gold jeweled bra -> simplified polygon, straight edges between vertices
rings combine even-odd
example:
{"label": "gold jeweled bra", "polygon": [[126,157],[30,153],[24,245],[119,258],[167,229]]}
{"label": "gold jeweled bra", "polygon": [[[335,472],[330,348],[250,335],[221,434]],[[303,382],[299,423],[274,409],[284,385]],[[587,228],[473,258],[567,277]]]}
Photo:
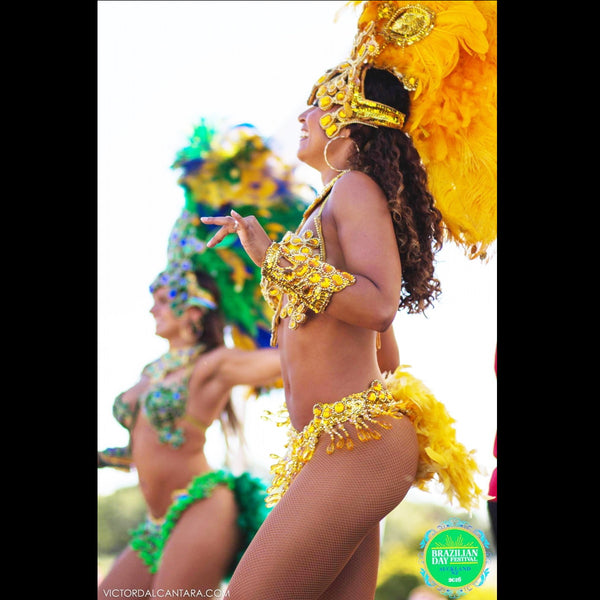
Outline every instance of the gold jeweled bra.
{"label": "gold jeweled bra", "polygon": [[[261,290],[265,299],[274,311],[271,329],[271,347],[277,344],[277,328],[281,319],[290,316],[289,329],[295,329],[306,320],[307,309],[319,314],[325,310],[333,294],[356,282],[353,275],[339,270],[325,262],[325,245],[321,230],[320,215],[324,205],[324,201],[334,184],[343,173],[339,174],[325,188],[305,212],[302,221],[294,234],[288,230],[280,242],[273,242],[267,250],[261,269]],[[300,233],[308,218],[320,204],[322,209],[315,217],[316,236],[310,229]],[[283,267],[278,263],[282,258],[289,263],[290,267]],[[287,304],[283,306],[283,296],[287,294]]]}
{"label": "gold jeweled bra", "polygon": [[[184,419],[203,431],[207,429],[207,425],[201,422],[190,415],[186,414],[188,394],[188,382],[191,371],[196,360],[207,348],[202,344],[191,347],[171,350],[144,367],[142,374],[150,379],[150,387],[133,403],[128,403],[123,400],[124,393],[119,394],[115,400],[113,407],[113,414],[119,423],[131,431],[135,423],[138,411],[141,407],[147,419],[158,434],[160,443],[167,443],[176,448],[182,445],[185,441],[183,429],[175,425],[179,419]],[[168,383],[163,382],[167,375],[181,369],[186,369],[186,373],[181,380]]]}

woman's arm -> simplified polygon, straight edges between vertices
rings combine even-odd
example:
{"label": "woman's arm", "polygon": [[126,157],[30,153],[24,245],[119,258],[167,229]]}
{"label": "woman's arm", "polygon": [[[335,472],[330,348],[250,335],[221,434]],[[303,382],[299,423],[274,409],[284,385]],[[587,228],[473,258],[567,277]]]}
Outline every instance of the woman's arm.
{"label": "woman's arm", "polygon": [[[382,332],[391,325],[397,312],[401,293],[401,265],[392,221],[385,196],[377,184],[364,173],[353,171],[341,177],[334,186],[324,211],[322,220],[327,246],[327,263],[350,274],[357,280],[341,291],[334,293],[326,308],[328,314],[347,323]],[[248,255],[258,266],[262,266],[265,255],[271,244],[270,239],[254,216],[242,217],[233,210],[231,216],[215,217],[203,217],[202,222],[222,226],[206,246],[213,247],[231,233],[237,233]]]}
{"label": "woman's arm", "polygon": [[281,368],[278,349],[269,349],[245,350],[221,346],[200,356],[195,365],[189,383],[189,396],[187,413],[204,423],[209,424],[215,419],[224,408],[223,400],[228,397],[234,387],[238,385],[245,385],[252,388],[269,387],[277,385],[281,376]]}
{"label": "woman's arm", "polygon": [[279,351],[274,348],[268,348],[253,350],[245,350],[234,348],[228,348],[221,362],[217,376],[231,386],[240,385],[245,385],[253,387],[259,387],[271,385],[281,377],[281,367]]}
{"label": "woman's arm", "polygon": [[111,467],[123,471],[128,472],[132,469],[131,446],[129,445],[124,447],[115,447],[107,448],[102,451],[98,451],[98,468]]}
{"label": "woman's arm", "polygon": [[391,325],[397,313],[401,291],[401,264],[392,220],[383,191],[371,178],[361,172],[353,171],[343,176],[335,185],[322,215],[323,234],[326,240],[327,261],[337,268],[352,274],[356,280],[354,284],[333,295],[327,309],[328,314],[345,322],[381,332],[386,331]]}
{"label": "woman's arm", "polygon": [[195,384],[211,385],[214,392],[226,393],[236,385],[246,385],[252,387],[260,387],[272,385],[281,377],[281,367],[279,351],[274,348],[247,350],[225,347],[221,347],[201,356],[197,362],[192,377]]}

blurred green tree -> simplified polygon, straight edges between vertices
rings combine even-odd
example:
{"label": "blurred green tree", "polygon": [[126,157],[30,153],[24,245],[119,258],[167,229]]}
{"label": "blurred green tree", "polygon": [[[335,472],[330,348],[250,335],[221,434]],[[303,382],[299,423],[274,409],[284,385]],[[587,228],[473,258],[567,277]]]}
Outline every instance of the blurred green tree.
{"label": "blurred green tree", "polygon": [[99,496],[98,501],[98,555],[112,555],[122,552],[129,540],[129,530],[138,525],[146,517],[146,510],[144,501],[138,486],[120,488],[108,496]]}
{"label": "blurred green tree", "polygon": [[382,584],[378,586],[376,591],[375,600],[407,600],[411,591],[415,588],[422,584],[422,578],[412,574],[403,574],[397,573],[393,575]]}

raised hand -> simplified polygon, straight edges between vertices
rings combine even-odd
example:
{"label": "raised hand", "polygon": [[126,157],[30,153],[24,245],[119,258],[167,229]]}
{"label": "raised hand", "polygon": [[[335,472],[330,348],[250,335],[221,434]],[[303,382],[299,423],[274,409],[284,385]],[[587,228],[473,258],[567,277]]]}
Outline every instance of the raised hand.
{"label": "raised hand", "polygon": [[228,234],[237,234],[247,254],[256,265],[261,267],[267,248],[271,245],[272,241],[254,215],[243,217],[233,209],[229,216],[201,217],[201,221],[206,224],[215,225],[220,225],[221,227],[207,243],[207,247],[212,248],[219,244]]}

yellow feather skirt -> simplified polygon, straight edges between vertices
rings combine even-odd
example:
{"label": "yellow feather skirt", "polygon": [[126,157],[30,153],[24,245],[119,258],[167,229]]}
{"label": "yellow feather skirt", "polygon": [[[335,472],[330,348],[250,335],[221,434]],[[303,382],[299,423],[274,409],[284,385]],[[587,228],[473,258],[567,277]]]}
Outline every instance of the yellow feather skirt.
{"label": "yellow feather skirt", "polygon": [[431,484],[437,480],[451,504],[454,498],[461,507],[469,512],[478,506],[482,493],[474,478],[479,469],[473,455],[475,451],[467,451],[464,445],[457,440],[452,418],[448,413],[445,407],[422,382],[407,371],[405,366],[401,366],[385,378],[385,385],[399,404],[401,411],[411,419],[416,430],[419,446],[419,464],[414,486],[425,491],[431,491]]}
{"label": "yellow feather skirt", "polygon": [[375,380],[367,390],[353,394],[333,403],[318,403],[313,406],[314,417],[302,431],[298,431],[291,426],[288,412],[285,408],[278,412],[278,425],[289,428],[285,456],[271,456],[278,461],[270,467],[273,478],[266,501],[268,507],[274,506],[282,497],[305,464],[311,460],[317,445],[323,436],[330,438],[326,453],[331,454],[337,450],[352,450],[355,444],[345,427],[349,423],[354,424],[359,442],[376,441],[386,434],[378,429],[389,429],[390,425],[377,419],[382,416],[403,417],[409,418],[415,427],[419,448],[419,462],[413,486],[425,491],[431,491],[430,486],[436,479],[451,503],[455,500],[468,512],[477,507],[482,491],[475,482],[474,476],[479,470],[473,455],[457,439],[452,419],[445,408],[422,382],[406,371],[406,367],[400,366],[383,381]]}

